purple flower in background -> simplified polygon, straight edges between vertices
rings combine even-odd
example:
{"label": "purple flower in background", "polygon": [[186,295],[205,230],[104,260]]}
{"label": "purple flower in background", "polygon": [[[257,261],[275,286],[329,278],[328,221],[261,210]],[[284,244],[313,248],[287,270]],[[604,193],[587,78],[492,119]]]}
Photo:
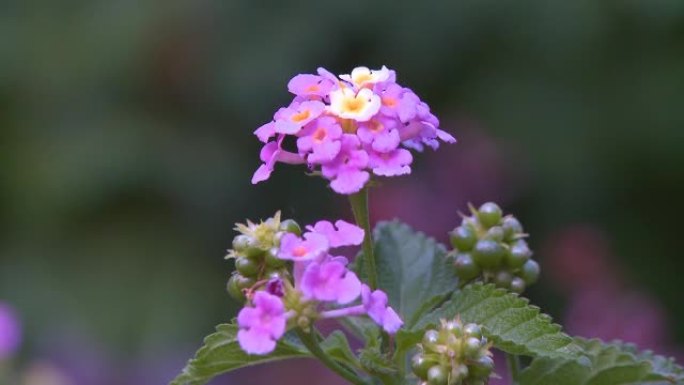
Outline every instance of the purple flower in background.
{"label": "purple flower in background", "polygon": [[326,262],[309,264],[302,277],[300,288],[305,297],[315,299],[321,301],[333,301],[343,305],[356,300],[360,294],[361,288],[361,283],[356,275],[347,269],[345,265],[336,259]]}
{"label": "purple flower in background", "polygon": [[276,345],[276,341],[285,333],[287,319],[283,303],[279,297],[260,291],[255,294],[253,300],[254,307],[246,307],[241,310],[237,317],[238,325],[240,329],[237,335],[238,341],[242,349],[249,354],[266,354],[274,350]]}
{"label": "purple flower in background", "polygon": [[372,292],[368,286],[363,285],[361,289],[362,303],[365,310],[369,317],[374,320],[377,324],[381,325],[386,332],[393,334],[404,324],[399,316],[391,307],[387,306],[388,298],[384,292],[380,290],[376,290]]}
{"label": "purple flower in background", "polygon": [[21,342],[21,327],[18,318],[12,308],[5,304],[0,302],[0,360],[2,360],[9,357],[18,349]]}
{"label": "purple flower in background", "polygon": [[313,232],[321,234],[327,237],[330,247],[335,248],[345,246],[359,245],[363,242],[365,231],[357,226],[339,219],[334,225],[328,221],[320,221],[312,226],[307,226],[307,229]]}
{"label": "purple flower in background", "polygon": [[[258,183],[269,178],[276,162],[295,164],[305,162],[310,170],[320,171],[320,175],[329,180],[332,189],[339,194],[352,194],[361,190],[370,179],[369,171],[378,176],[396,176],[410,173],[413,159],[406,149],[422,151],[425,146],[435,149],[439,148],[439,140],[452,144],[456,140],[449,134],[439,129],[439,121],[430,111],[429,107],[412,91],[397,84],[395,72],[384,66],[378,70],[372,70],[367,67],[356,67],[348,74],[337,76],[322,68],[318,69],[317,74],[299,74],[290,80],[287,90],[296,95],[289,106],[278,110],[271,121],[261,126],[254,132],[258,139],[267,144],[261,155],[262,164],[252,177],[252,183]],[[295,137],[299,154],[288,153],[280,147],[286,136]]]}

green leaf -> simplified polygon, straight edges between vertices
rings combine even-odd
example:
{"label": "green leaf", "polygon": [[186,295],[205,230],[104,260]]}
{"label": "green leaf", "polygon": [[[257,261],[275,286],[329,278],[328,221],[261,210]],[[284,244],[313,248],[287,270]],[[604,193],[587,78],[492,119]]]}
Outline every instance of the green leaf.
{"label": "green leaf", "polygon": [[169,385],[203,385],[216,376],[239,368],[289,358],[306,357],[310,354],[305,348],[291,340],[283,339],[279,342],[275,350],[271,354],[263,356],[259,355],[249,355],[242,351],[237,341],[237,326],[232,324],[222,324],[216,327],[216,332],[206,337],[203,345],[178,376]]}
{"label": "green leaf", "polygon": [[[412,327],[423,315],[448,298],[449,294],[457,288],[458,282],[452,267],[445,257],[446,253],[446,248],[431,238],[427,237],[421,232],[416,232],[407,225],[397,221],[378,223],[374,231],[374,247],[377,269],[380,273],[378,279],[378,287],[387,293],[389,299],[389,303],[401,316],[406,328]],[[364,278],[363,263],[364,254],[360,254],[355,263],[356,270],[360,277]]]}
{"label": "green leaf", "polygon": [[577,357],[581,349],[573,343],[573,339],[561,331],[561,326],[552,323],[550,316],[541,313],[538,307],[530,305],[528,300],[503,289],[497,289],[493,284],[485,285],[476,283],[467,286],[454,294],[450,300],[421,319],[419,323],[409,332],[400,335],[402,339],[398,344],[407,345],[420,338],[427,327],[437,325],[442,318],[449,319],[459,316],[464,322],[481,324],[485,334],[499,349],[512,354],[548,357],[558,356]]}
{"label": "green leaf", "polygon": [[586,355],[586,362],[565,359],[560,357],[552,358],[543,357],[535,359],[519,376],[520,385],[543,385],[547,384],[562,385],[611,385],[634,384],[684,384],[684,371],[671,360],[664,357],[655,355],[649,351],[639,352],[635,346],[621,343],[614,343],[604,344],[597,340],[575,339],[576,343],[583,348]]}
{"label": "green leaf", "polygon": [[341,331],[337,330],[329,335],[325,340],[321,342],[321,348],[329,355],[337,361],[351,369],[361,369],[360,363],[356,356],[352,351],[345,335]]}

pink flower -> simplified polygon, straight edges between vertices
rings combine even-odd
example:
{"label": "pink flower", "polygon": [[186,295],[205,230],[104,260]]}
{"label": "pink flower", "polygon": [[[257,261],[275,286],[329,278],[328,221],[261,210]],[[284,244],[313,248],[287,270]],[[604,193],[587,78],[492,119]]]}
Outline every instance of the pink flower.
{"label": "pink flower", "polygon": [[287,134],[296,134],[307,124],[315,119],[322,114],[326,105],[319,101],[309,101],[297,102],[295,101],[287,108],[279,112],[278,117],[273,128],[276,133]]}
{"label": "pink flower", "polygon": [[19,347],[21,343],[21,325],[14,311],[11,307],[0,302],[0,361],[12,355]]}
{"label": "pink flower", "polygon": [[378,117],[364,124],[360,125],[357,134],[360,140],[366,144],[370,144],[373,150],[380,152],[389,152],[397,148],[401,143],[399,132],[395,128],[397,124],[396,120],[390,119],[386,117]]}
{"label": "pink flower", "polygon": [[288,84],[288,90],[295,95],[304,97],[313,96],[323,97],[327,96],[336,83],[327,78],[310,74],[300,74],[292,78]]}
{"label": "pink flower", "polygon": [[294,234],[290,233],[285,234],[281,240],[278,256],[280,259],[297,261],[298,262],[315,260],[327,253],[329,246],[328,240],[324,235],[308,232],[303,235],[304,239],[300,238]]}
{"label": "pink flower", "polygon": [[321,169],[323,176],[331,180],[331,186],[334,191],[343,194],[351,194],[360,191],[368,180],[370,176],[368,172],[364,171],[368,164],[368,154],[360,148],[360,140],[354,135],[344,134],[341,139],[341,148],[339,154],[331,161],[322,165]]}
{"label": "pink flower", "polygon": [[392,308],[387,306],[388,298],[384,292],[380,290],[376,290],[372,292],[368,286],[362,285],[361,289],[362,303],[365,310],[369,317],[382,327],[387,333],[394,334],[403,324],[403,322],[397,313]]}
{"label": "pink flower", "polygon": [[409,165],[412,163],[412,154],[407,150],[398,148],[390,152],[383,153],[372,151],[368,151],[369,157],[369,166],[372,170],[374,174],[382,176],[396,176],[410,173],[411,169]]}
{"label": "pink flower", "polygon": [[353,301],[359,297],[361,290],[361,283],[356,275],[347,269],[344,264],[337,259],[334,259],[329,261],[320,263],[312,263],[308,265],[303,275],[299,288],[306,297],[322,301],[333,301],[343,305]]}
{"label": "pink flower", "polygon": [[237,335],[238,342],[243,350],[249,354],[256,354],[260,355],[267,354],[274,350],[276,345],[276,341],[282,337],[285,332],[287,319],[285,312],[285,308],[280,298],[263,291],[259,291],[254,295],[253,302],[254,307],[245,307],[239,313],[237,319],[240,330]]}
{"label": "pink flower", "polygon": [[342,135],[342,129],[335,119],[331,117],[320,117],[309,124],[302,133],[296,143],[300,153],[310,153],[307,158],[308,163],[322,163],[333,160],[340,150],[341,146],[339,139]]}
{"label": "pink flower", "polygon": [[355,245],[360,245],[363,241],[365,232],[362,228],[341,220],[337,220],[334,225],[328,221],[319,221],[313,226],[307,226],[307,230],[324,235],[328,240],[331,248]]}
{"label": "pink flower", "polygon": [[384,115],[389,117],[398,118],[400,122],[405,123],[413,119],[418,114],[418,106],[421,100],[410,89],[402,87],[395,83],[390,83],[377,87],[376,91],[381,96],[382,106],[380,111]]}
{"label": "pink flower", "polygon": [[[289,107],[278,109],[272,121],[261,126],[254,133],[260,141],[268,144],[277,135],[278,150],[268,147],[266,153],[272,156],[262,156],[263,165],[258,169],[253,178],[253,183],[267,179],[272,171],[275,162],[296,163],[306,163],[309,169],[328,179],[333,190],[341,194],[352,194],[361,190],[370,178],[370,170],[377,176],[396,176],[410,173],[413,158],[405,149],[421,151],[427,146],[437,150],[441,142],[455,143],[455,138],[439,128],[439,121],[427,105],[411,90],[396,83],[396,73],[384,66],[377,70],[361,67],[354,68],[350,74],[337,76],[322,68],[318,68],[317,74],[300,74],[291,79],[288,85],[289,91],[296,95]],[[299,156],[280,150],[280,144],[287,135],[296,137]]]}
{"label": "pink flower", "polygon": [[352,70],[351,74],[344,74],[340,75],[340,78],[354,85],[358,89],[367,86],[371,86],[374,84],[384,82],[390,79],[391,73],[389,69],[385,66],[378,70],[371,70],[367,67],[360,66],[362,67],[357,67]]}
{"label": "pink flower", "polygon": [[280,162],[292,164],[300,164],[306,162],[300,155],[286,151],[281,149],[282,138],[275,142],[268,142],[262,149],[260,155],[260,159],[264,162],[255,172],[250,183],[255,184],[268,179],[273,171],[276,162]]}

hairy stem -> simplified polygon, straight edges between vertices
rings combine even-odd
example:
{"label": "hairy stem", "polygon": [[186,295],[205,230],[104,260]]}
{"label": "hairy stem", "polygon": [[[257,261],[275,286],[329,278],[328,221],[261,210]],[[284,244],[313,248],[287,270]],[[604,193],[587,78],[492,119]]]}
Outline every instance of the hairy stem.
{"label": "hairy stem", "polygon": [[362,246],[364,257],[364,269],[367,276],[368,284],[373,291],[377,288],[377,276],[376,263],[374,255],[372,235],[370,225],[368,203],[368,189],[366,186],[364,189],[357,193],[350,195],[349,199],[355,220],[358,226],[364,230],[365,234]]}
{"label": "hairy stem", "polygon": [[511,380],[511,385],[517,385],[519,384],[518,380],[518,376],[520,371],[520,361],[518,356],[509,353],[505,353],[508,369]]}
{"label": "hairy stem", "polygon": [[303,331],[301,328],[295,329],[298,336],[306,348],[319,360],[328,368],[346,380],[355,385],[367,385],[366,382],[359,378],[357,374],[343,367],[339,364],[331,357],[322,350],[317,340],[313,331],[309,333]]}

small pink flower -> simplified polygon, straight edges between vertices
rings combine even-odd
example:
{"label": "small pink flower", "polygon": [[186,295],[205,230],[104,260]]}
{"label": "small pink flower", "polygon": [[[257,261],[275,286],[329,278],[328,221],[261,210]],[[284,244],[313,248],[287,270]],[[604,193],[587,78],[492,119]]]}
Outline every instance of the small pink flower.
{"label": "small pink flower", "polygon": [[268,179],[273,171],[276,162],[280,162],[292,164],[298,164],[305,163],[305,160],[298,154],[282,150],[281,145],[283,137],[282,137],[276,142],[268,142],[262,149],[260,155],[260,159],[264,162],[255,172],[250,183],[255,184]]}
{"label": "small pink flower", "polygon": [[391,334],[395,334],[403,324],[403,322],[399,316],[391,307],[387,306],[388,298],[384,292],[380,290],[371,291],[367,285],[362,285],[361,289],[362,303],[365,310],[369,317],[374,320],[377,324],[381,325],[385,331]]}
{"label": "small pink flower", "polygon": [[370,121],[359,126],[357,133],[358,137],[363,143],[370,144],[373,150],[380,152],[388,152],[397,148],[401,143],[399,132],[396,128],[397,124],[396,120],[385,117],[378,117]]}
{"label": "small pink flower", "polygon": [[374,174],[382,176],[394,176],[408,174],[411,172],[410,164],[412,163],[412,155],[407,149],[398,148],[390,152],[381,153],[373,151],[369,151],[369,166],[372,170]]}
{"label": "small pink flower", "polygon": [[345,267],[345,264],[336,259],[320,263],[312,263],[308,265],[302,277],[299,288],[306,297],[321,301],[333,301],[339,304],[346,304],[351,302],[359,297],[361,290],[361,283],[356,275]]}
{"label": "small pink flower", "polygon": [[313,96],[324,97],[328,95],[331,90],[335,85],[334,81],[331,80],[322,76],[318,76],[310,74],[299,74],[290,80],[288,84],[288,90],[295,95],[304,97]]}
{"label": "small pink flower", "polygon": [[335,119],[331,117],[324,116],[313,121],[301,132],[297,142],[297,146],[300,152],[305,154],[310,152],[306,160],[310,163],[322,163],[333,160],[340,150],[341,146],[339,139],[342,135],[342,129]]}
{"label": "small pink flower", "polygon": [[395,83],[389,83],[376,87],[376,92],[381,96],[382,106],[380,112],[384,115],[389,117],[398,118],[400,122],[405,123],[415,118],[418,113],[418,107],[421,100],[410,89],[402,87]]}
{"label": "small pink flower", "polygon": [[324,235],[315,233],[308,232],[303,235],[304,239],[300,238],[294,234],[290,233],[285,234],[281,240],[278,256],[278,258],[286,260],[292,260],[296,262],[315,260],[323,256],[328,251],[329,245],[328,239]]}
{"label": "small pink flower", "polygon": [[360,191],[368,180],[370,176],[368,172],[364,171],[368,164],[368,154],[360,148],[360,140],[354,135],[344,134],[341,139],[341,148],[339,153],[333,161],[322,165],[321,169],[323,176],[331,180],[331,186],[334,191],[343,194],[351,194]]}
{"label": "small pink flower", "polygon": [[285,332],[287,319],[285,312],[285,308],[280,298],[263,291],[259,291],[254,295],[253,302],[254,307],[245,307],[239,313],[237,319],[240,330],[237,335],[238,341],[242,349],[249,354],[256,354],[260,355],[267,354],[274,350],[276,345],[276,341],[282,337]]}
{"label": "small pink flower", "polygon": [[307,124],[315,119],[322,114],[325,109],[325,104],[319,101],[306,101],[300,102],[294,101],[289,107],[282,111],[279,111],[278,118],[275,122],[274,129],[275,133],[288,134],[296,134]]}
{"label": "small pink flower", "polygon": [[328,221],[319,221],[313,226],[306,226],[310,231],[321,234],[327,237],[330,247],[333,248],[345,246],[360,245],[363,241],[365,232],[362,228],[342,220],[337,220],[334,225]]}

